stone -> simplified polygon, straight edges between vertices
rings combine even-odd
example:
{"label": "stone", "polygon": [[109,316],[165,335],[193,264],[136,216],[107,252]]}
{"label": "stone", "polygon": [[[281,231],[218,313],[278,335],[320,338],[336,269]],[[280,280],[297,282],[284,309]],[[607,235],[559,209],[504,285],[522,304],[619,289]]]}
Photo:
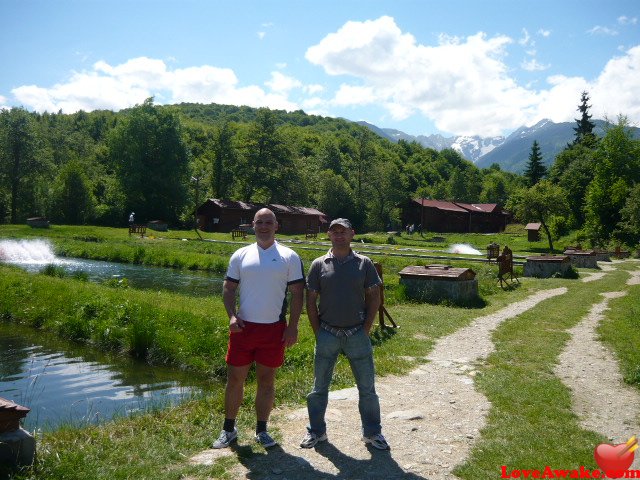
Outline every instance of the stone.
{"label": "stone", "polygon": [[36,445],[34,437],[25,430],[21,428],[0,434],[0,463],[18,467],[32,465],[35,457]]}

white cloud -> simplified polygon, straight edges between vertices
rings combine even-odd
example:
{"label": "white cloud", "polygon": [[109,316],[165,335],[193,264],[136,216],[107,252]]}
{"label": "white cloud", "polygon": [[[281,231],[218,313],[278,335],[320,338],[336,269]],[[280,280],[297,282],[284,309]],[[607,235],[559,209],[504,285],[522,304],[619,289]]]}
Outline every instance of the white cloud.
{"label": "white cloud", "polygon": [[527,30],[528,29],[523,28],[522,31],[523,36],[518,41],[519,44],[525,46],[529,45],[531,41],[531,38]]}
{"label": "white cloud", "polygon": [[551,35],[551,30],[539,29],[537,33],[541,36],[547,38]]}
{"label": "white cloud", "polygon": [[302,87],[302,83],[298,80],[292,77],[288,76],[276,71],[271,72],[271,80],[264,83],[270,87],[272,91],[280,93],[286,93],[293,89]]}
{"label": "white cloud", "polygon": [[[274,91],[267,94],[259,85],[239,86],[239,81],[232,69],[209,66],[192,67],[170,70],[162,60],[139,57],[118,65],[113,66],[104,61],[95,62],[92,70],[74,73],[66,83],[57,84],[49,88],[32,85],[15,88],[12,93],[19,103],[37,111],[62,111],[68,113],[74,112],[81,109],[87,111],[98,109],[120,110],[142,102],[147,98],[153,96],[168,103],[190,102],[231,104],[258,107],[264,106],[294,111],[300,107],[288,99],[286,90]],[[288,81],[295,84],[295,79]]]}
{"label": "white cloud", "polygon": [[394,118],[406,118],[418,111],[433,121],[440,130],[447,132],[490,135],[499,134],[505,129],[521,125],[527,117],[527,111],[534,107],[535,94],[517,85],[508,75],[508,69],[503,61],[506,46],[513,41],[505,36],[487,37],[482,32],[464,39],[440,35],[440,44],[434,47],[417,44],[414,36],[401,32],[391,17],[382,17],[372,21],[347,23],[335,33],[327,35],[321,42],[307,50],[306,57],[311,63],[321,66],[327,74],[352,76],[359,80],[359,86],[342,84],[331,103],[339,106],[375,104],[383,105]]}
{"label": "white cloud", "polygon": [[556,122],[572,121],[579,115],[576,110],[582,91],[587,91],[590,97],[591,113],[594,118],[609,118],[614,119],[621,114],[626,116],[633,122],[640,120],[640,104],[636,101],[640,94],[640,45],[630,49],[622,56],[609,60],[600,74],[595,80],[589,81],[581,77],[552,76],[547,79],[550,87],[547,91],[540,91],[536,119],[548,118]]}
{"label": "white cloud", "polygon": [[549,65],[545,65],[541,64],[534,58],[531,59],[527,61],[523,61],[521,64],[521,68],[522,68],[527,71],[542,71],[547,69],[551,66]]}
{"label": "white cloud", "polygon": [[309,84],[311,85],[306,85],[302,88],[305,93],[313,95],[324,91],[325,87],[319,84]]}
{"label": "white cloud", "polygon": [[[481,32],[466,38],[441,35],[436,46],[418,44],[413,36],[400,30],[392,17],[381,17],[376,20],[349,22],[307,50],[306,58],[332,76],[340,76],[343,81],[330,102],[335,107],[382,106],[393,119],[404,119],[419,113],[430,120],[441,132],[459,134],[498,135],[522,125],[531,125],[544,118],[556,121],[573,121],[581,92],[586,89],[592,97],[593,115],[600,119],[605,112],[611,117],[623,112],[633,119],[640,119],[640,103],[633,99],[640,98],[640,46],[632,48],[619,58],[612,59],[595,80],[557,75],[549,77],[545,85],[537,81],[521,86],[513,76],[513,69],[507,65],[507,48],[515,40],[501,35],[490,37]],[[523,69],[534,72],[550,68],[533,57],[520,64]],[[532,42],[527,31],[523,30],[522,42],[531,46]],[[607,105],[608,112],[596,109],[596,105]],[[535,56],[535,49],[529,49],[529,56]],[[551,34],[544,30],[538,33],[544,36]]]}
{"label": "white cloud", "polygon": [[257,35],[260,40],[264,39],[265,35],[266,37],[266,32],[262,31],[259,31],[258,30]]}
{"label": "white cloud", "polygon": [[331,103],[337,106],[362,106],[371,104],[375,102],[374,88],[370,87],[353,86],[342,84]]}
{"label": "white cloud", "polygon": [[603,35],[615,36],[619,34],[616,30],[601,26],[598,25],[587,31],[587,33],[594,35],[600,34]]}
{"label": "white cloud", "polygon": [[638,21],[638,17],[630,17],[632,18],[623,15],[623,16],[618,17],[617,22],[621,25],[636,25]]}

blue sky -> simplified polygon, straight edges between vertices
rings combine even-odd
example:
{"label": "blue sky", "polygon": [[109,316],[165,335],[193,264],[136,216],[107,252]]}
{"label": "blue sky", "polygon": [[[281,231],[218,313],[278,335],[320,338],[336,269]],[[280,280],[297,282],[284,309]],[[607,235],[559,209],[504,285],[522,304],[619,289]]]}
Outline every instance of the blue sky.
{"label": "blue sky", "polygon": [[262,106],[365,121],[382,127],[395,128],[411,134],[476,135],[489,136],[505,134],[522,125],[529,126],[546,117],[556,122],[573,121],[582,90],[590,92],[593,117],[615,119],[622,113],[635,125],[640,126],[640,2],[636,0],[445,0],[279,0],[179,0],[0,0],[0,108],[18,106],[37,111],[117,110],[141,103],[153,95],[157,104],[189,102]]}

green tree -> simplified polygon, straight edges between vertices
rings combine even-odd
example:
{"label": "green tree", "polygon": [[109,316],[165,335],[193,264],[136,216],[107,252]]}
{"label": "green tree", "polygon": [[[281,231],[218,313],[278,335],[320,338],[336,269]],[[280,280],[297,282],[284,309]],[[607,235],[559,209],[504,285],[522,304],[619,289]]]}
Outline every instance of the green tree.
{"label": "green tree", "polygon": [[181,135],[182,129],[178,115],[169,109],[153,106],[153,99],[147,99],[144,103],[131,109],[118,125],[111,133],[108,144],[111,161],[116,167],[116,172],[126,199],[126,211],[132,210],[136,212],[136,218],[142,220],[161,219],[173,223],[177,222],[186,202],[188,179],[188,152]]}
{"label": "green tree", "polygon": [[540,222],[546,234],[549,244],[549,250],[553,253],[553,240],[549,225],[551,218],[555,216],[565,216],[568,212],[568,207],[565,195],[561,188],[547,180],[542,180],[529,188],[520,190],[514,193],[510,198],[507,204],[507,209],[512,212],[521,222]]}
{"label": "green tree", "polygon": [[528,186],[530,187],[534,185],[547,175],[547,169],[543,162],[543,160],[538,142],[534,140],[528,160],[528,162],[524,174]]}
{"label": "green tree", "polygon": [[85,224],[94,219],[94,213],[95,201],[93,197],[90,185],[85,173],[85,167],[78,162],[73,161],[66,164],[62,169],[55,183],[53,196],[52,209],[50,216],[54,221],[61,223],[74,225]]}
{"label": "green tree", "polygon": [[42,172],[43,163],[39,157],[39,141],[35,124],[32,115],[22,108],[13,108],[9,110],[0,110],[0,180],[3,184],[2,188],[8,190],[10,217],[11,223],[16,223],[28,215],[45,212],[28,211],[35,208],[34,194],[37,175]]}
{"label": "green tree", "polygon": [[556,158],[549,175],[551,180],[562,188],[566,194],[569,207],[571,212],[568,224],[570,228],[582,228],[585,221],[585,199],[587,188],[593,179],[595,174],[595,149],[582,144],[576,144],[562,151]]}
{"label": "green tree", "polygon": [[277,128],[277,118],[274,112],[266,108],[260,108],[257,113],[255,121],[250,124],[245,136],[243,147],[245,153],[244,160],[239,173],[242,177],[242,200],[251,201],[275,202],[287,196],[287,188],[289,181],[289,175],[293,173],[293,158],[290,150]]}
{"label": "green tree", "polygon": [[217,130],[214,143],[214,159],[212,165],[212,184],[214,197],[224,199],[229,198],[229,194],[232,190],[233,186],[233,170],[236,164],[237,158],[233,143],[234,132],[229,122],[225,120]]}
{"label": "green tree", "polygon": [[353,218],[356,213],[356,206],[351,188],[346,180],[341,176],[337,175],[330,170],[326,170],[321,173],[318,197],[318,208],[324,213],[332,218],[344,217],[349,219]]}
{"label": "green tree", "polygon": [[574,128],[575,134],[575,138],[573,144],[583,144],[591,146],[595,145],[597,139],[593,131],[595,128],[595,124],[590,120],[592,116],[589,114],[589,110],[592,106],[588,104],[589,99],[588,92],[583,91],[581,95],[580,105],[578,106],[577,110],[581,112],[581,116],[579,119],[575,119],[577,124]]}
{"label": "green tree", "polygon": [[448,193],[447,197],[452,201],[465,201],[467,185],[465,175],[461,170],[457,168],[453,170],[453,171],[448,181]]}
{"label": "green tree", "polygon": [[632,187],[626,200],[625,204],[620,213],[621,219],[617,226],[617,229],[614,233],[616,239],[630,246],[638,245],[640,242],[640,182]]}
{"label": "green tree", "polygon": [[640,140],[634,139],[626,118],[621,117],[616,125],[609,129],[599,143],[595,153],[594,164],[595,175],[587,189],[585,200],[585,215],[586,219],[585,232],[594,244],[601,245],[609,241],[617,225],[621,220],[621,213],[632,185],[640,181]]}
{"label": "green tree", "polygon": [[482,190],[480,196],[480,201],[484,203],[497,203],[503,206],[506,204],[508,198],[507,187],[507,183],[504,176],[500,170],[491,170],[491,173],[485,174],[482,183]]}

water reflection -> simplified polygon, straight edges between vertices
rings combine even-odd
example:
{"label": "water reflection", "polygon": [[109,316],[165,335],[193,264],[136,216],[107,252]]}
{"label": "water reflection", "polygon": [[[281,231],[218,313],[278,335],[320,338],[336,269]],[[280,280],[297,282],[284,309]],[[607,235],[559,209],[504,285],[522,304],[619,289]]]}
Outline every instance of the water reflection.
{"label": "water reflection", "polygon": [[37,334],[27,328],[0,322],[0,396],[33,409],[25,420],[25,428],[51,430],[62,424],[82,425],[100,422],[120,415],[125,415],[151,407],[171,405],[217,386],[193,375],[162,367],[151,367],[143,363],[112,359],[98,353]]}

